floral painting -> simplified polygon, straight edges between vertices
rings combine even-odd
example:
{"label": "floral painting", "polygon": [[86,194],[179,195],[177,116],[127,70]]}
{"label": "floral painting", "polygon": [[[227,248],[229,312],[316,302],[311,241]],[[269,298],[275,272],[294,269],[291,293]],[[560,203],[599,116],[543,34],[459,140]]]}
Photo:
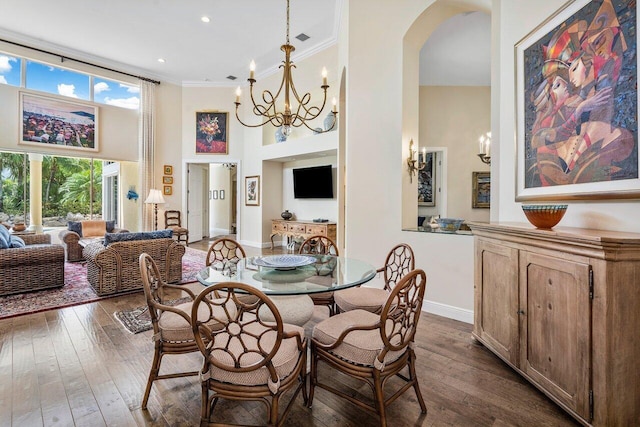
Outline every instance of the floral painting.
{"label": "floral painting", "polygon": [[561,194],[566,198],[576,198],[576,194],[593,195],[593,189],[609,192],[617,188],[625,189],[625,182],[638,181],[637,72],[636,39],[636,2],[627,0],[580,0],[570,3],[547,23],[540,27],[516,46],[518,73],[519,97],[518,128],[519,195],[539,195],[542,200]]}
{"label": "floral painting", "polygon": [[196,153],[201,154],[228,154],[228,112],[196,112]]}

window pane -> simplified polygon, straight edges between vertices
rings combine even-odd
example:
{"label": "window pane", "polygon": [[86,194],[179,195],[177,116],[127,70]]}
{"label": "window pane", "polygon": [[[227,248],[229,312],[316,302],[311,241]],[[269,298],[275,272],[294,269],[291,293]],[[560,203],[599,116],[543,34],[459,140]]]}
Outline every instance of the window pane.
{"label": "window pane", "polygon": [[27,61],[26,70],[26,88],[80,99],[89,100],[89,77],[88,75],[75,72],[32,61]]}
{"label": "window pane", "polygon": [[94,79],[94,102],[131,109],[139,109],[139,86],[131,85],[96,77]]}
{"label": "window pane", "polygon": [[4,152],[0,152],[0,222],[11,224],[20,222],[29,224],[27,218],[25,218],[29,208],[27,199],[29,192],[28,182],[29,172],[29,162],[25,162],[26,154]]}
{"label": "window pane", "polygon": [[18,58],[6,55],[0,53],[0,83],[15,86],[20,86],[21,68],[21,60]]}

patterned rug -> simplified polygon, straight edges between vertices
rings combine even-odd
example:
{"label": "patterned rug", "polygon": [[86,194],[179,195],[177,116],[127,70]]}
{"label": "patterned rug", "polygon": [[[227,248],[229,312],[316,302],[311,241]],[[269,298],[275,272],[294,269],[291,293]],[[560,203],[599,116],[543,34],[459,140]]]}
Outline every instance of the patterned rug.
{"label": "patterned rug", "polygon": [[[152,328],[151,320],[147,304],[130,310],[117,311],[113,314],[127,330],[132,333],[135,334],[146,331]],[[188,297],[184,297],[182,298],[166,301],[165,304],[172,306],[180,304],[192,300]]]}
{"label": "patterned rug", "polygon": [[[114,296],[99,297],[87,281],[87,273],[86,266],[82,263],[65,263],[65,287],[0,297],[0,319],[87,303]],[[205,266],[206,252],[187,247],[182,260],[183,276],[181,283],[188,283],[196,281],[196,273]]]}

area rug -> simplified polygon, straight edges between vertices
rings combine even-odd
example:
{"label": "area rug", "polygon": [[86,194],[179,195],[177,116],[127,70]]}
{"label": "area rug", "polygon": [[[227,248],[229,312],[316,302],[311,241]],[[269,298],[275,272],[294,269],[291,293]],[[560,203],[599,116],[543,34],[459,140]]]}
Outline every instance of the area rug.
{"label": "area rug", "polygon": [[[132,333],[135,334],[146,331],[152,328],[151,320],[147,304],[143,305],[130,310],[124,310],[115,312],[114,315],[127,330]],[[174,306],[192,300],[188,297],[184,297],[176,299],[163,302],[167,305]]]}
{"label": "area rug", "polygon": [[[86,265],[82,263],[65,263],[65,287],[0,297],[0,319],[87,303],[119,295],[113,295],[101,297],[96,294],[88,282]],[[183,273],[182,284],[196,281],[196,274],[205,266],[206,252],[187,247],[182,260]]]}

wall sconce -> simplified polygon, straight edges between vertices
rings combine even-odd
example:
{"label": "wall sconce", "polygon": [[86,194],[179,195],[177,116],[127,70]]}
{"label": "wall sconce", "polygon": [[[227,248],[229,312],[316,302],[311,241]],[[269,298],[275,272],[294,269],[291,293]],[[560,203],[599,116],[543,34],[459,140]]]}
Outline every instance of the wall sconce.
{"label": "wall sconce", "polygon": [[478,156],[483,163],[491,165],[491,132],[487,132],[487,133],[479,138],[479,152]]}
{"label": "wall sconce", "polygon": [[[417,150],[414,149],[414,143],[412,138],[410,141],[409,153],[409,157],[407,158],[408,170],[410,177],[410,182],[412,182],[413,175],[417,172],[423,170],[427,164],[424,161],[422,162],[418,161],[415,157]],[[422,155],[423,161],[426,158],[426,147],[423,147],[422,151]],[[416,167],[416,162],[418,163]]]}

